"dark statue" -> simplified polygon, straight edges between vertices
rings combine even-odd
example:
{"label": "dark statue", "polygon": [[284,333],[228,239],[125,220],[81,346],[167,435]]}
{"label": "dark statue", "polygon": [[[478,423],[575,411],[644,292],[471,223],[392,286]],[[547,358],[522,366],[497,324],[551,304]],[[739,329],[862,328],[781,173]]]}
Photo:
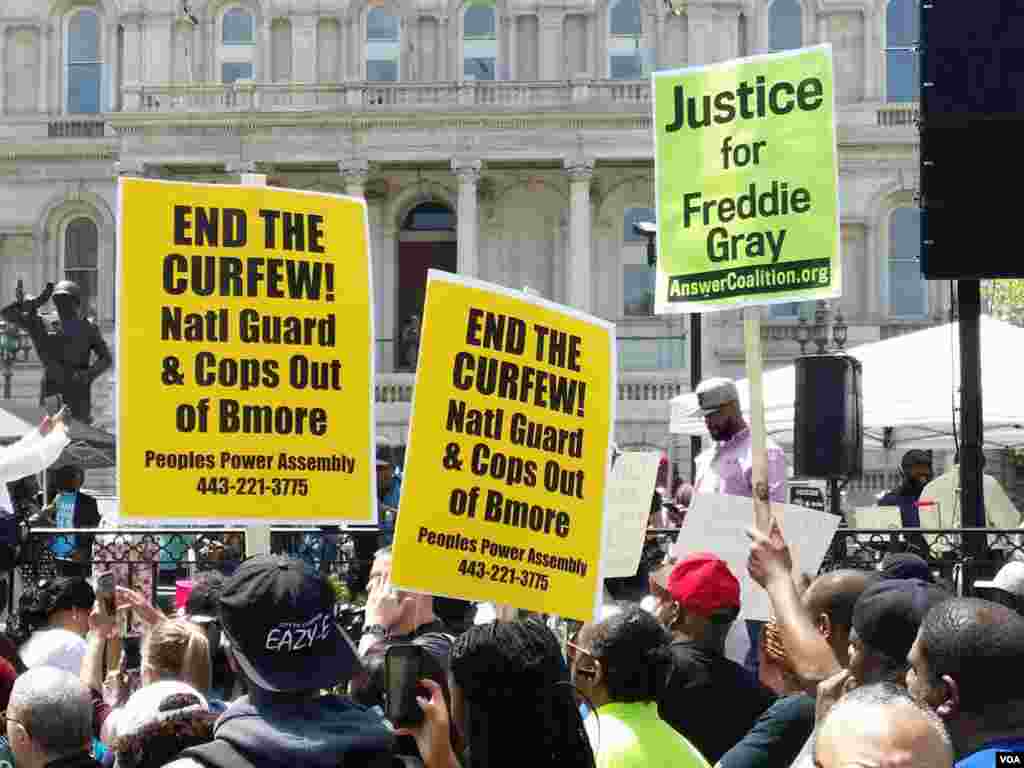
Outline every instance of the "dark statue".
{"label": "dark statue", "polygon": [[[0,310],[3,319],[25,330],[29,335],[44,370],[41,384],[40,405],[48,396],[61,395],[73,418],[86,424],[92,423],[91,404],[91,383],[112,366],[112,358],[108,347],[95,323],[83,317],[80,287],[72,281],[62,280],[55,285],[50,282],[38,297],[25,296],[19,281],[16,301]],[[60,318],[54,322],[46,322],[37,311],[52,298]]]}
{"label": "dark statue", "polygon": [[415,370],[417,366],[419,349],[421,324],[419,316],[414,314],[409,319],[403,328],[400,337],[402,353],[402,361],[405,367],[410,370]]}

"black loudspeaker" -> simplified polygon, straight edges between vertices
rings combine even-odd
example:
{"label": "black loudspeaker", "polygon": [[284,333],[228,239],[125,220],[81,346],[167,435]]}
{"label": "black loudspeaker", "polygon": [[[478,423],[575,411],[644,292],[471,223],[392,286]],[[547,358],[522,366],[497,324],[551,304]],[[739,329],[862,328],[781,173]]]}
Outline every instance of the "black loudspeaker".
{"label": "black loudspeaker", "polygon": [[863,452],[861,366],[860,361],[847,355],[811,355],[797,358],[795,363],[794,472],[796,477],[831,479],[842,479],[859,476],[863,467]]}
{"label": "black loudspeaker", "polygon": [[1024,132],[1024,7],[1019,0],[989,0],[969,4],[958,0],[929,0],[921,3],[921,153],[922,242],[921,261],[923,276],[932,279],[974,279],[1024,277],[1024,261],[1017,252],[1015,227],[1020,218],[1019,185],[1024,175],[1024,154],[1019,146]]}

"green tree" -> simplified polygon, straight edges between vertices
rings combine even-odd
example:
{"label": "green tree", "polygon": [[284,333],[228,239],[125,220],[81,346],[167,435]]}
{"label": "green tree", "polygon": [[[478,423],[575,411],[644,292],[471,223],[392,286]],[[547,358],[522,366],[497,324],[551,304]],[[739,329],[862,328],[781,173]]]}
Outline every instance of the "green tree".
{"label": "green tree", "polygon": [[1024,326],[1024,279],[1002,279],[988,281],[983,285],[984,295],[988,301],[991,312],[995,317],[1019,326]]}

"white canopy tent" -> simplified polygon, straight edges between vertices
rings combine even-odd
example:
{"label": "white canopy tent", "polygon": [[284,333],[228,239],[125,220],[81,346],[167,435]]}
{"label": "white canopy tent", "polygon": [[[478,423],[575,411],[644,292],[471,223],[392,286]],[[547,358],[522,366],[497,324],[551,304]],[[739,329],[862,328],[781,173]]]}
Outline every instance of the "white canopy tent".
{"label": "white canopy tent", "polygon": [[[864,444],[865,450],[922,448],[948,451],[954,449],[954,407],[959,408],[959,377],[960,373],[958,323],[953,323],[850,349],[849,354],[862,362]],[[981,319],[982,392],[985,448],[994,449],[1024,446],[1024,330],[985,315]],[[795,394],[795,369],[792,365],[763,374],[766,431],[781,446],[792,446]],[[697,406],[695,394],[688,393],[672,399],[670,431],[675,434],[706,436],[704,421],[700,415],[693,416]],[[743,412],[749,409],[749,381],[737,381]]]}

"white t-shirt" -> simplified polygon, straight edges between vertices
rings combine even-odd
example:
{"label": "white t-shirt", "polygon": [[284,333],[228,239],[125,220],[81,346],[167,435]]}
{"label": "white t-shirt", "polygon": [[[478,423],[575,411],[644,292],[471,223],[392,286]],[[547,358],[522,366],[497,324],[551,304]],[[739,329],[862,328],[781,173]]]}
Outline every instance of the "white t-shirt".
{"label": "white t-shirt", "polygon": [[160,715],[160,705],[172,695],[193,695],[199,700],[199,704],[205,711],[210,708],[205,696],[184,682],[168,680],[154,682],[141,688],[131,695],[124,706],[112,710],[109,714],[104,728],[108,730],[111,739],[131,733],[150,722],[155,722]]}
{"label": "white t-shirt", "polygon": [[19,653],[27,668],[42,666],[56,667],[77,676],[80,674],[81,665],[87,651],[87,642],[79,635],[64,629],[54,628],[35,631],[21,648]]}

